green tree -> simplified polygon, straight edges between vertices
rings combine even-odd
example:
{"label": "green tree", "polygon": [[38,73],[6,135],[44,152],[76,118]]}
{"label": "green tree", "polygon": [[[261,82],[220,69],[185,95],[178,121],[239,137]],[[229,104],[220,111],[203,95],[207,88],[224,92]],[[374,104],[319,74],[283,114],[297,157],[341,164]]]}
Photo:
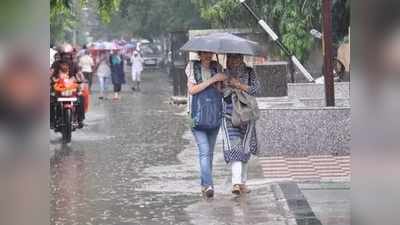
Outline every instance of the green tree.
{"label": "green tree", "polygon": [[65,41],[67,34],[69,33],[79,25],[79,22],[77,14],[83,7],[87,7],[90,3],[94,2],[96,6],[99,17],[104,23],[110,23],[112,14],[119,9],[119,5],[122,0],[50,0],[50,25],[51,41],[52,43]]}
{"label": "green tree", "polygon": [[120,36],[126,33],[130,33],[136,36],[140,36],[145,38],[152,39],[166,34],[171,31],[184,31],[191,29],[210,27],[200,16],[200,12],[191,1],[173,0],[122,0],[120,6],[120,10],[114,13],[112,17],[111,22],[107,27],[112,32],[114,36]]}
{"label": "green tree", "polygon": [[[107,23],[110,22],[112,13],[119,9],[119,7],[121,0],[95,0],[96,2],[98,12],[102,21]],[[71,10],[74,3],[74,0],[50,0],[50,6],[51,14],[55,14],[62,13],[67,9]],[[79,1],[80,7],[86,6],[91,0],[76,0]]]}
{"label": "green tree", "polygon": [[[309,30],[313,28],[321,30],[321,14],[322,0],[248,0],[247,2],[256,12],[263,19],[267,21],[279,35],[285,45],[297,56],[303,61],[307,59],[309,52],[314,42],[312,38],[309,34]],[[192,0],[200,9],[202,17],[211,23],[212,27],[226,27],[251,28],[259,31],[259,26],[240,4],[238,0]],[[350,0],[334,0],[334,3],[339,1],[350,2]],[[347,9],[349,12],[349,4],[345,2]]]}
{"label": "green tree", "polygon": [[76,26],[76,22],[77,22],[73,15],[69,1],[60,1],[52,0],[50,6],[51,6],[50,15],[50,34],[51,32],[50,39],[51,43],[53,43],[65,41],[66,35],[66,33],[71,32],[74,27]]}

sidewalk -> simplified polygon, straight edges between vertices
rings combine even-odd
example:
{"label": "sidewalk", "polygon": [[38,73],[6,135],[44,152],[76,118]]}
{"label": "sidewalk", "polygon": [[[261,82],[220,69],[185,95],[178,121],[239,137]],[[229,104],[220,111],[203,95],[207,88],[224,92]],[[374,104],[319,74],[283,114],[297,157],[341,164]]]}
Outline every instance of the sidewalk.
{"label": "sidewalk", "polygon": [[350,225],[350,192],[351,160],[351,156],[313,155],[305,157],[284,157],[286,156],[262,157],[258,158],[262,169],[264,178],[270,182],[275,182],[277,185],[275,190],[281,198],[286,200],[290,213],[294,215],[297,224],[324,225]]}
{"label": "sidewalk", "polygon": [[213,169],[215,188],[215,198],[211,200],[202,199],[200,191],[197,148],[192,135],[190,131],[186,131],[184,137],[188,142],[184,151],[178,155],[179,164],[173,165],[153,167],[149,168],[144,171],[144,176],[151,176],[151,179],[143,181],[143,185],[135,191],[171,192],[198,196],[198,201],[186,208],[185,211],[189,217],[191,224],[230,225],[296,225],[294,217],[288,211],[287,207],[282,199],[277,199],[274,188],[277,184],[264,182],[260,165],[255,159],[250,162],[249,173],[249,186],[253,192],[249,194],[241,197],[233,196],[231,192],[230,170],[223,159],[222,150],[222,138],[218,138],[216,148],[214,155],[214,165]]}
{"label": "sidewalk", "polygon": [[143,172],[145,177],[151,177],[151,179],[143,180],[143,185],[135,190],[140,191],[166,192],[184,194],[191,196],[196,195],[198,200],[184,209],[192,224],[229,225],[319,225],[343,225],[350,224],[349,188],[347,182],[331,182],[311,180],[305,180],[299,181],[287,179],[278,179],[265,176],[265,158],[259,158],[253,157],[249,164],[249,178],[248,185],[252,192],[244,196],[238,197],[231,195],[230,169],[223,160],[222,150],[222,137],[218,138],[214,157],[214,168],[215,198],[211,200],[206,200],[202,198],[200,193],[197,148],[192,135],[189,130],[184,133],[184,139],[188,141],[185,150],[178,155],[178,163],[174,165],[159,166],[148,168]]}

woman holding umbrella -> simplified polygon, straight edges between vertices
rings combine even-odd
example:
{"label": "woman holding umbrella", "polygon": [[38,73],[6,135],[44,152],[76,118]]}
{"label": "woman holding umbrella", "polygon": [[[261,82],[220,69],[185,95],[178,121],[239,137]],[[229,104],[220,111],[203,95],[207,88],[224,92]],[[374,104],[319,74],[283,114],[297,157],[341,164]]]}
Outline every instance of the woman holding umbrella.
{"label": "woman holding umbrella", "polygon": [[[188,79],[188,91],[191,96],[199,95],[206,90],[208,91],[212,88],[216,88],[216,83],[224,81],[226,78],[225,74],[219,73],[223,68],[216,62],[212,61],[213,53],[209,52],[198,52],[200,61],[190,61],[186,68],[186,72]],[[212,174],[212,170],[213,154],[217,136],[219,131],[219,126],[213,129],[204,129],[193,126],[192,131],[199,149],[199,156],[202,192],[207,198],[213,197],[214,193]],[[222,107],[220,107],[221,112],[214,112],[222,114]],[[219,101],[222,101],[222,94],[221,97]]]}
{"label": "woman holding umbrella", "polygon": [[[195,37],[188,41],[181,49],[185,51],[199,52],[200,63],[190,62],[186,69],[188,77],[188,91],[190,95],[195,95],[205,90],[219,81],[224,81],[224,92],[236,93],[236,90],[254,96],[258,88],[258,83],[254,70],[246,66],[243,60],[243,55],[262,55],[262,50],[257,43],[228,33],[215,33],[207,35]],[[242,124],[239,126],[233,126],[231,117],[233,109],[232,98],[232,94],[227,94],[224,99],[222,108],[224,116],[222,120],[222,126],[224,130],[224,152],[225,162],[232,164],[232,180],[233,186],[232,193],[238,194],[250,191],[245,186],[247,176],[247,163],[250,157],[251,153],[255,154],[257,150],[257,142],[255,134],[255,121],[251,121],[247,124]],[[218,130],[211,131],[206,132],[192,129],[194,135],[199,148],[199,153],[201,172],[201,182],[203,187],[203,191],[208,197],[213,195],[211,171],[212,171],[212,155]],[[218,63],[212,61],[212,54],[206,52],[214,52],[220,54],[227,54],[227,69],[224,74],[213,71],[217,75],[211,76],[213,65],[220,67]],[[203,82],[199,83],[197,78],[199,73],[203,77]],[[197,104],[191,104],[192,108]]]}

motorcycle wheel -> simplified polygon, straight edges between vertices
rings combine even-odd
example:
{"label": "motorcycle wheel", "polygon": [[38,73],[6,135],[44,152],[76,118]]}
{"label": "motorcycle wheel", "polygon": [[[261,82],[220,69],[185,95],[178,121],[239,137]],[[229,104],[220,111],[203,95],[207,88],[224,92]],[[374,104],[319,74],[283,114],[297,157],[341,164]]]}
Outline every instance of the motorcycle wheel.
{"label": "motorcycle wheel", "polygon": [[72,130],[72,113],[71,109],[67,108],[64,112],[63,124],[62,133],[62,140],[64,144],[71,142]]}

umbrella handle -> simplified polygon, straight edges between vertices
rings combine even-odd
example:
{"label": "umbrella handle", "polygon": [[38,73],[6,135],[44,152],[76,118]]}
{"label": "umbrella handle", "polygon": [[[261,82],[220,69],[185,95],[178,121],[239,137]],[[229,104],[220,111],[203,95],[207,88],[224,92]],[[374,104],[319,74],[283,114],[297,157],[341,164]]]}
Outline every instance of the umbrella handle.
{"label": "umbrella handle", "polygon": [[[216,57],[218,65],[220,65],[218,53],[217,52]],[[220,73],[222,71],[219,71],[219,66],[217,66],[217,73]]]}

